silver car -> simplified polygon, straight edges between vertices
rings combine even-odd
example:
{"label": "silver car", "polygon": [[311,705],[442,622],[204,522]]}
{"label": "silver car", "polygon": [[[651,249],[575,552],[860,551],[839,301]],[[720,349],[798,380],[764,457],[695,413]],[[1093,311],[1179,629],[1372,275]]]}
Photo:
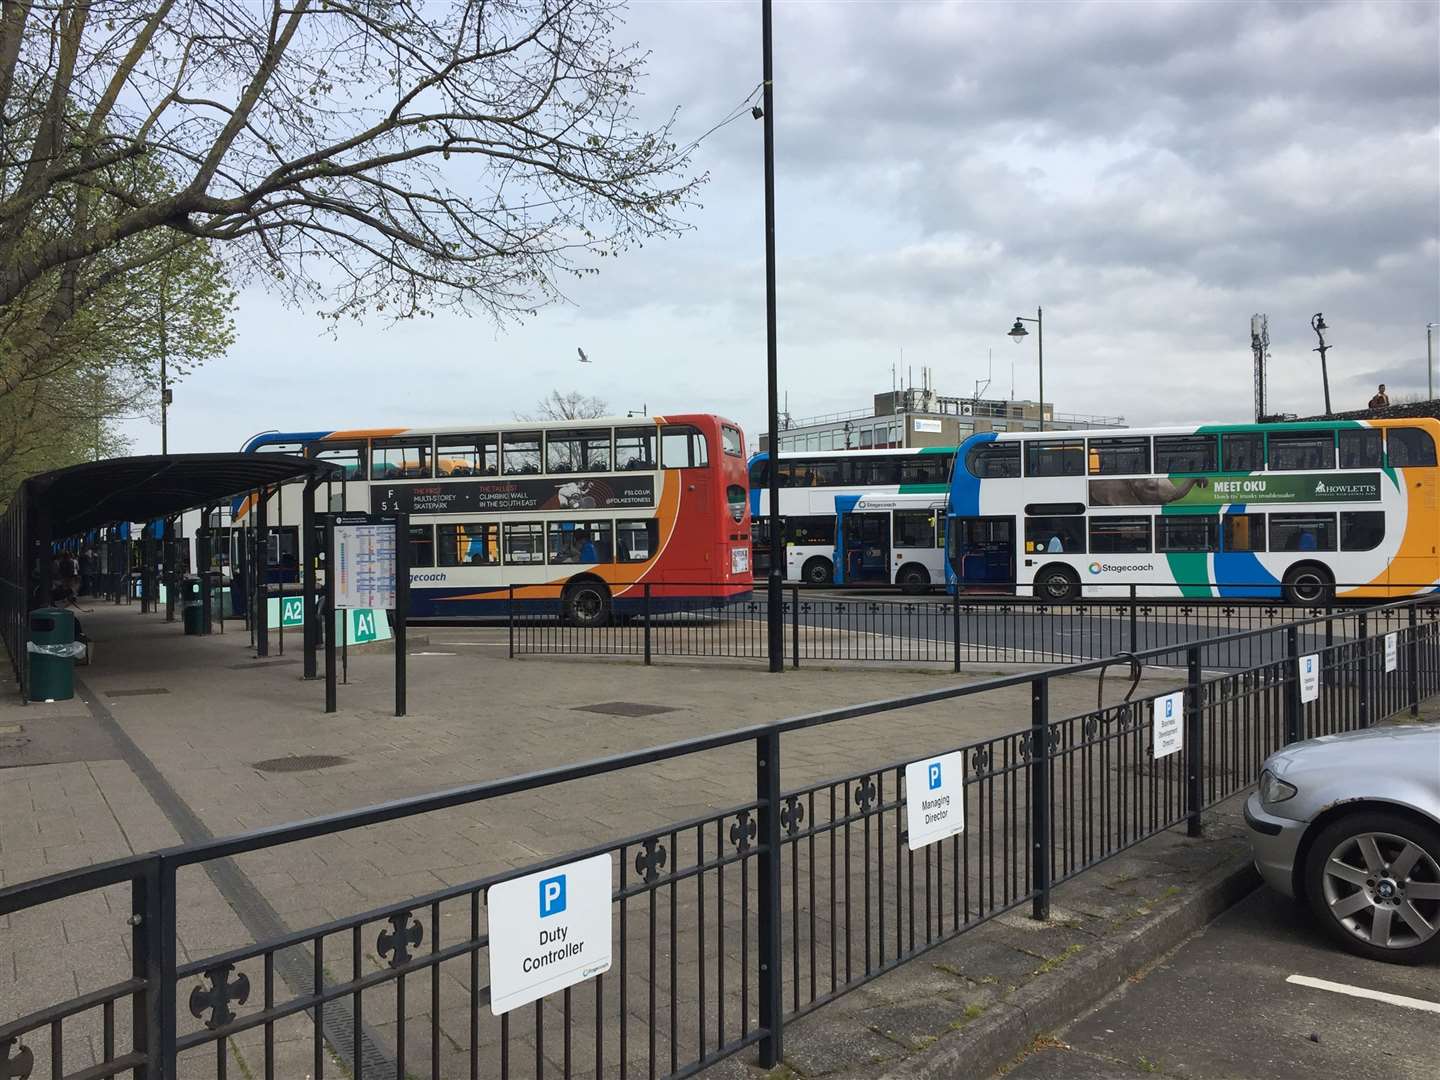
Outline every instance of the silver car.
{"label": "silver car", "polygon": [[1296,743],[1272,755],[1265,763],[1257,790],[1247,800],[1245,812],[1255,863],[1269,886],[1305,902],[1323,926],[1352,952],[1378,960],[1409,964],[1440,957],[1440,724],[1375,728]]}

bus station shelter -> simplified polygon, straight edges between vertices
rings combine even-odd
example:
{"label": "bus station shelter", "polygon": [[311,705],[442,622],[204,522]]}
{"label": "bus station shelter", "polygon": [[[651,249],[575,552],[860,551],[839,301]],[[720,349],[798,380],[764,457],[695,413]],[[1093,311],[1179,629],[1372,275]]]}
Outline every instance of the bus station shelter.
{"label": "bus station shelter", "polygon": [[[33,476],[21,482],[0,521],[0,630],[23,695],[26,689],[29,611],[51,604],[51,552],[57,543],[122,523],[173,519],[190,510],[219,506],[235,498],[301,480],[313,486],[333,474],[335,467],[325,462],[285,454],[213,453],[132,456],[85,463]],[[306,596],[306,611],[313,610],[314,596]]]}

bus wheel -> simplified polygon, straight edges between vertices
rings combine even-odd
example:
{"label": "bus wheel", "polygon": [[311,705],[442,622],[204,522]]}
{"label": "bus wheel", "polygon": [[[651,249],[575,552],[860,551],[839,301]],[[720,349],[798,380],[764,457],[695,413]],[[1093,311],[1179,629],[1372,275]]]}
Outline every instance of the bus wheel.
{"label": "bus wheel", "polygon": [[1035,577],[1035,591],[1036,597],[1053,602],[1068,602],[1078,598],[1080,590],[1079,578],[1069,567],[1060,565],[1043,568]]}
{"label": "bus wheel", "polygon": [[1330,600],[1333,587],[1332,579],[1328,571],[1318,564],[1304,563],[1291,568],[1284,577],[1284,593],[1286,602],[1292,605],[1303,605],[1325,603]]}
{"label": "bus wheel", "polygon": [[930,585],[930,576],[925,567],[919,564],[910,563],[901,567],[896,576],[896,581],[904,593],[915,595],[922,594],[929,591]]}
{"label": "bus wheel", "polygon": [[802,578],[806,583],[814,585],[829,585],[833,579],[833,567],[830,561],[824,557],[816,556],[806,561],[802,569]]}
{"label": "bus wheel", "polygon": [[583,580],[569,585],[562,596],[564,618],[572,625],[583,627],[596,627],[606,625],[611,618],[611,601],[609,591],[602,582],[590,580]]}

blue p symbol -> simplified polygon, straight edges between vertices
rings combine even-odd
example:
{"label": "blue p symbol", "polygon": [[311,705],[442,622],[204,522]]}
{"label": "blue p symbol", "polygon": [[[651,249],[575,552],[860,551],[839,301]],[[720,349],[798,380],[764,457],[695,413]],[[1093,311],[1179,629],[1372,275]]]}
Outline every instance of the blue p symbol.
{"label": "blue p symbol", "polygon": [[539,913],[541,918],[547,917],[563,912],[566,907],[566,886],[564,874],[555,877],[541,880],[539,884]]}
{"label": "blue p symbol", "polygon": [[1173,699],[1167,698],[1165,702],[1165,718],[1170,719],[1173,715]]}
{"label": "blue p symbol", "polygon": [[928,764],[928,789],[933,790],[938,789],[941,785],[941,765],[939,761]]}

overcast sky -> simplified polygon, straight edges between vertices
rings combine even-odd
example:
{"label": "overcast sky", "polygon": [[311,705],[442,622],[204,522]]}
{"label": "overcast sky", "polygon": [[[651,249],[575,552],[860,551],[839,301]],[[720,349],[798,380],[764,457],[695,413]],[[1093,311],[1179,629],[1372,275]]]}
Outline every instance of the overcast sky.
{"label": "overcast sky", "polygon": [[[1017,347],[1004,335],[1017,315],[1045,306],[1046,394],[1060,412],[1124,415],[1132,425],[1249,419],[1252,409],[1249,316],[1268,312],[1272,342],[1271,402],[1277,410],[1312,414],[1324,406],[1310,315],[1322,310],[1329,324],[1331,393],[1336,409],[1361,407],[1382,379],[1393,395],[1426,391],[1424,323],[1440,319],[1440,23],[1437,3],[793,3],[777,0],[775,18],[780,383],[795,417],[868,406],[873,392],[890,389],[892,364],[932,368],[940,392],[963,396],[992,373],[991,397],[1024,397],[1037,395],[1034,336]],[[170,444],[174,451],[231,450],[256,430],[472,424],[509,420],[554,387],[601,396],[616,411],[717,411],[741,421],[752,445],[766,414],[761,124],[745,116],[702,143],[695,164],[711,176],[686,236],[647,245],[574,288],[570,303],[498,332],[487,321],[442,316],[416,324],[346,326],[332,339],[318,319],[256,289],[242,290],[233,352],[177,387]],[[634,2],[624,34],[653,52],[643,105],[657,117],[679,105],[681,134],[694,138],[728,113],[760,80],[759,2]],[[158,452],[158,427],[134,425],[134,452]]]}

